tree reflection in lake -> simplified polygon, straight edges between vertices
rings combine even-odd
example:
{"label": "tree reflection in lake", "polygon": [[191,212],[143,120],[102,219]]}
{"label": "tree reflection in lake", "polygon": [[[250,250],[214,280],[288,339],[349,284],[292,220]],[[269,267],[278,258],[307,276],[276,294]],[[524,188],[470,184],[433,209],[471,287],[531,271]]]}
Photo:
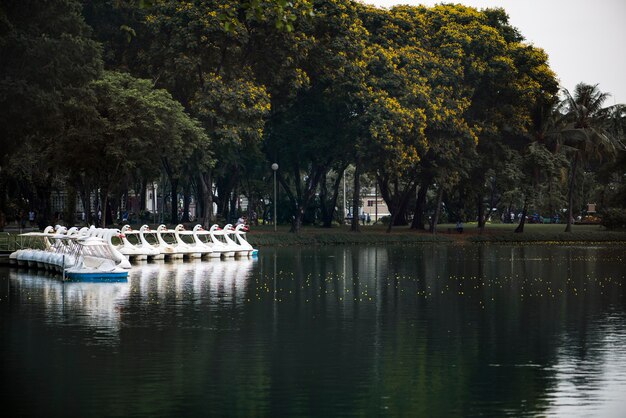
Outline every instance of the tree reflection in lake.
{"label": "tree reflection in lake", "polygon": [[616,416],[626,408],[622,395],[626,392],[626,310],[623,267],[625,247],[499,246],[460,246],[428,245],[413,247],[262,248],[258,259],[150,264],[132,269],[127,283],[68,283],[36,273],[0,269],[1,345],[5,398],[26,415],[65,411],[71,392],[75,412],[84,415],[97,410],[104,414],[199,415],[210,413],[261,416],[323,416],[377,414],[426,416],[519,415]]}

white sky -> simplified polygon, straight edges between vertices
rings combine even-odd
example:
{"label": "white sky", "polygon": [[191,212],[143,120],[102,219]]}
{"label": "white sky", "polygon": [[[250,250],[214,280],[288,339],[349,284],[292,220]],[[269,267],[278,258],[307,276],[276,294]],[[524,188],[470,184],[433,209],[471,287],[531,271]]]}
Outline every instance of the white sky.
{"label": "white sky", "polygon": [[[626,103],[626,0],[458,0],[445,2],[459,3],[480,9],[490,7],[502,7],[507,13],[511,24],[518,29],[526,41],[545,50],[549,57],[549,64],[561,82],[561,86],[572,91],[577,83],[597,84],[600,90],[611,94],[605,105],[612,105],[616,103]],[[443,2],[431,0],[360,0],[365,3],[387,8],[398,4],[423,5],[431,6]]]}

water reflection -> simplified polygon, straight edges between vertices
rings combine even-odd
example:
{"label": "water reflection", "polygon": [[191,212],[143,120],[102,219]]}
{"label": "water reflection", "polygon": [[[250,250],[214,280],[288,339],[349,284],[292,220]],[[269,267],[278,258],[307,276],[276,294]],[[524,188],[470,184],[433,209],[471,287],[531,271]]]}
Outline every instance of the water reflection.
{"label": "water reflection", "polygon": [[130,270],[128,282],[63,282],[59,276],[35,270],[8,270],[8,281],[6,289],[6,299],[10,297],[13,305],[27,311],[35,309],[37,317],[49,325],[62,324],[71,324],[75,326],[87,326],[101,330],[106,330],[112,335],[118,333],[123,321],[128,320],[133,306],[145,305],[156,306],[162,305],[164,309],[175,310],[189,304],[208,303],[219,300],[221,304],[238,304],[245,298],[246,286],[254,263],[252,259],[217,261],[219,262],[161,262],[144,264]]}
{"label": "water reflection", "polygon": [[[216,410],[230,415],[273,416],[399,415],[404,416],[619,416],[626,406],[626,309],[623,247],[494,246],[453,246],[431,245],[416,247],[368,247],[264,248],[256,260],[202,261],[146,264],[131,271],[127,284],[61,283],[57,278],[0,269],[0,304],[6,339],[0,340],[0,350],[14,387],[7,394],[27,402],[24,393],[42,371],[57,384],[75,393],[81,415],[98,408],[114,408],[109,415],[129,415],[138,404],[145,415],[203,415]],[[51,411],[62,410],[64,404],[46,386],[36,395]],[[23,413],[41,412],[31,403],[26,404]],[[37,358],[37,370],[29,365]]]}

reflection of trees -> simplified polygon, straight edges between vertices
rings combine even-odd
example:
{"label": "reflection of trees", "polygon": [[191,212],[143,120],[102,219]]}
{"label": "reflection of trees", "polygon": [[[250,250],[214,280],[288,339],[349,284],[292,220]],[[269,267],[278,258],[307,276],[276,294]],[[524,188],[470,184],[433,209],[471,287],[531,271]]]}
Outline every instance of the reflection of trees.
{"label": "reflection of trees", "polygon": [[[89,388],[116,396],[112,405],[138,404],[144,413],[176,414],[181,404],[192,411],[226,411],[234,415],[337,415],[355,413],[411,414],[465,416],[469,415],[540,414],[561,410],[554,406],[554,396],[566,396],[570,380],[578,397],[598,391],[596,399],[604,399],[598,382],[606,386],[615,373],[626,373],[626,335],[619,329],[624,319],[624,298],[620,279],[623,252],[552,246],[455,246],[429,245],[414,247],[339,247],[263,249],[259,261],[156,264],[131,272],[126,295],[117,300],[118,354],[102,348],[97,362],[85,362],[84,373],[98,375],[102,363],[112,370]],[[21,306],[24,291],[39,292],[33,281],[32,289],[9,292],[13,303]],[[132,390],[110,392],[118,375],[124,376],[121,385]],[[76,382],[64,381],[70,390],[76,389]],[[70,347],[68,357],[81,351],[76,347]],[[15,279],[13,286],[24,286],[25,280]],[[58,301],[58,295],[51,290],[49,300]]]}

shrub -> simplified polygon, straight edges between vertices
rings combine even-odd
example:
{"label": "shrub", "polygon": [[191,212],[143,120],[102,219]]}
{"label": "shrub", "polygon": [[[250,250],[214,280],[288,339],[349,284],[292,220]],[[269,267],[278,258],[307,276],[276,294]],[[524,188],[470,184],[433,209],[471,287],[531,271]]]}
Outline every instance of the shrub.
{"label": "shrub", "polygon": [[626,209],[620,208],[608,208],[603,211],[601,224],[608,229],[613,230],[621,230],[626,229]]}

